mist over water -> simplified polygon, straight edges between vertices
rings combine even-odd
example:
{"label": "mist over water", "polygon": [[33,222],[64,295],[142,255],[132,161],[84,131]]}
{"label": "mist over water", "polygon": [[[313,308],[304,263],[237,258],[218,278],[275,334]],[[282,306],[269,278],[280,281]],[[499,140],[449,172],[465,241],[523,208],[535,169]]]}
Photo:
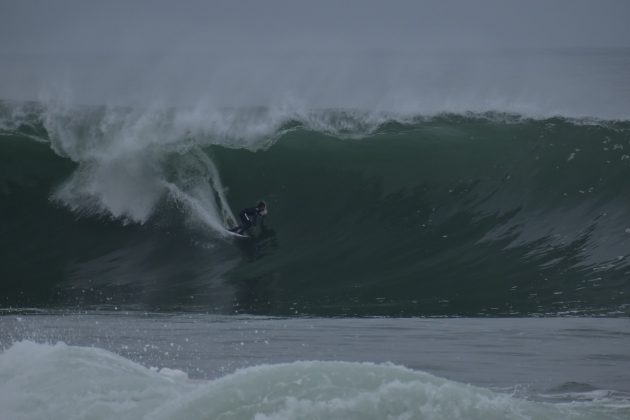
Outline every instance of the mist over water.
{"label": "mist over water", "polygon": [[276,0],[262,4],[253,1],[217,2],[188,1],[176,6],[168,2],[113,2],[84,4],[80,2],[3,2],[0,48],[0,97],[4,99],[59,101],[68,103],[130,105],[138,107],[192,107],[210,118],[218,107],[263,107],[290,111],[318,108],[346,108],[400,115],[497,111],[537,116],[591,117],[624,120],[629,114],[630,32],[622,18],[630,12],[626,2],[557,1],[552,4],[540,1],[507,4],[494,0],[476,2],[454,1],[392,2],[292,2]]}

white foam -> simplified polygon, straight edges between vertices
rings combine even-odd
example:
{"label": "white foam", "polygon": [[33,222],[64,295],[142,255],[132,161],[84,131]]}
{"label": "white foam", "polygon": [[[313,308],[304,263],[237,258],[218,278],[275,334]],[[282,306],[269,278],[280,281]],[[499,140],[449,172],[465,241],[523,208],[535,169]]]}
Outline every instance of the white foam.
{"label": "white foam", "polygon": [[62,343],[46,345],[26,341],[15,344],[0,355],[0,418],[6,419],[93,418],[139,418],[154,407],[179,395],[187,389],[182,377],[160,374],[114,354],[97,348],[87,348],[68,346]]}
{"label": "white foam", "polygon": [[193,108],[164,108],[78,107],[59,102],[52,102],[45,105],[41,119],[49,135],[52,148],[60,155],[68,157],[78,164],[78,168],[52,195],[52,199],[80,214],[102,215],[132,223],[146,223],[155,213],[162,200],[170,199],[184,206],[190,219],[209,228],[217,234],[222,234],[226,220],[234,220],[218,170],[203,148],[212,144],[255,150],[273,145],[283,124],[296,120],[310,129],[337,134],[358,135],[369,133],[390,117],[382,113],[300,110],[296,103],[290,107],[231,109],[217,109],[203,103]]}
{"label": "white foam", "polygon": [[258,124],[256,113],[237,114],[232,111],[201,116],[198,109],[179,111],[168,109],[145,109],[73,107],[53,102],[46,107],[43,120],[53,148],[58,154],[68,157],[78,164],[78,169],[51,195],[54,200],[79,213],[104,215],[127,222],[145,223],[152,217],[163,199],[172,199],[188,208],[188,215],[216,232],[223,232],[225,219],[235,219],[226,197],[217,168],[201,147],[220,142],[230,147],[248,145],[255,148],[260,134],[276,128]]}
{"label": "white foam", "polygon": [[145,367],[103,349],[68,346],[62,343],[52,345],[23,341],[14,344],[0,355],[0,418],[15,419],[73,418],[162,419],[291,419],[302,418],[325,419],[335,418],[354,419],[512,419],[613,418],[626,408],[604,407],[592,402],[557,404],[531,402],[485,389],[446,380],[424,373],[389,364],[310,361],[249,367],[215,380],[191,381],[184,372],[164,368],[158,370]]}

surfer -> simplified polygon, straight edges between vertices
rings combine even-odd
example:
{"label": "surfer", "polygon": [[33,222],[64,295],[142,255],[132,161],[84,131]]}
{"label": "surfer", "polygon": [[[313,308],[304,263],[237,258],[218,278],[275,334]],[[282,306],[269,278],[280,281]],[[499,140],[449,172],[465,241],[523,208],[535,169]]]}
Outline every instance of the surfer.
{"label": "surfer", "polygon": [[231,231],[241,235],[245,233],[247,230],[253,226],[256,226],[258,217],[261,216],[261,225],[262,227],[264,218],[267,214],[267,207],[265,201],[259,201],[255,207],[246,208],[240,211],[239,216],[241,221],[241,225],[235,228],[231,229]]}

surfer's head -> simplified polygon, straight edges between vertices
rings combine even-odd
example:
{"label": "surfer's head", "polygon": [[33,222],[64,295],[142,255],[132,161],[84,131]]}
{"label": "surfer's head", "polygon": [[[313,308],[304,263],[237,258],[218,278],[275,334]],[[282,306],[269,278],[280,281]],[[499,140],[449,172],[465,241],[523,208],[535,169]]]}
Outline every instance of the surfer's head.
{"label": "surfer's head", "polygon": [[267,206],[265,202],[265,201],[262,201],[262,200],[257,203],[256,208],[259,214],[263,215],[264,217],[267,213]]}

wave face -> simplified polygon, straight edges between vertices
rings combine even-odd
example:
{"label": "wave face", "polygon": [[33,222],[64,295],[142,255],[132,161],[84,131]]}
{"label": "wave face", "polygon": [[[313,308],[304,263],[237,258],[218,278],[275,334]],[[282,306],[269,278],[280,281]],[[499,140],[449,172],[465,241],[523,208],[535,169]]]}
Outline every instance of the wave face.
{"label": "wave face", "polygon": [[627,413],[627,404],[608,405],[595,401],[577,403],[551,404],[523,400],[481,388],[455,382],[390,364],[335,362],[300,362],[250,367],[211,381],[190,381],[185,372],[169,369],[149,369],[104,349],[70,346],[60,343],[51,346],[22,340],[0,354],[0,413],[3,417],[19,419],[60,418],[153,418],[160,419],[183,418],[232,419],[259,418],[269,419],[318,418],[379,419],[383,418],[464,419],[517,419],[526,418],[549,419],[594,419],[623,418]]}
{"label": "wave face", "polygon": [[[416,117],[345,110],[231,109],[141,109],[4,103],[0,111],[0,216],[3,221],[0,295],[4,306],[47,305],[101,305],[270,314],[365,315],[437,315],[628,314],[630,231],[628,217],[630,162],[630,124],[626,121],[574,120],[557,117],[533,119],[511,114],[443,114]],[[240,241],[227,237],[222,227],[241,208],[251,205],[261,197],[271,205],[265,227],[256,231],[254,240]]]}

